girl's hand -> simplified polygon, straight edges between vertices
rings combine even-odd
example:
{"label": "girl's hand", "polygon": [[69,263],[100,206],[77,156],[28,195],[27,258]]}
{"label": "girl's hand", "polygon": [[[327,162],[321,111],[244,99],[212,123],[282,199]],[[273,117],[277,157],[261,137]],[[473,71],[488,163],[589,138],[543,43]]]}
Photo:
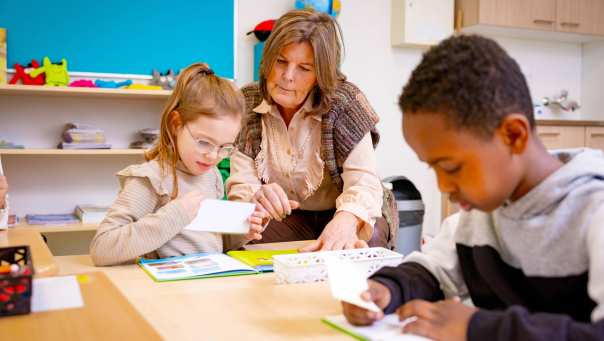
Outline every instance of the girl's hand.
{"label": "girl's hand", "polygon": [[[383,312],[373,312],[352,304],[342,301],[343,312],[346,318],[351,324],[363,326],[370,325],[374,322],[382,319],[384,315]],[[361,298],[366,301],[373,302],[383,311],[390,302],[391,300],[391,294],[389,289],[379,282],[372,280],[368,280],[368,290],[361,294]]]}
{"label": "girl's hand", "polygon": [[5,176],[0,176],[0,209],[1,209],[5,208],[6,202],[6,197],[8,190],[8,185],[7,180]]}
{"label": "girl's hand", "polygon": [[285,192],[281,186],[276,183],[262,185],[258,191],[254,194],[253,201],[258,204],[261,205],[264,210],[269,213],[270,217],[278,221],[282,221],[287,215],[291,214],[292,209],[296,209],[299,207],[299,203],[293,200],[289,200]]}
{"label": "girl's hand", "polygon": [[192,191],[175,200],[180,202],[184,207],[189,216],[189,220],[193,220],[196,217],[200,207],[201,202],[204,198],[200,191]]}
{"label": "girl's hand", "polygon": [[250,225],[250,229],[246,236],[246,240],[258,240],[262,239],[262,233],[266,227],[268,223],[270,218],[268,214],[261,206],[257,204],[256,209],[252,214],[249,219]]}
{"label": "girl's hand", "polygon": [[360,240],[357,235],[357,231],[362,221],[353,214],[345,211],[339,211],[334,217],[325,227],[323,231],[317,240],[298,250],[301,252],[310,252],[322,250],[337,250],[368,247],[367,243],[363,240]]}

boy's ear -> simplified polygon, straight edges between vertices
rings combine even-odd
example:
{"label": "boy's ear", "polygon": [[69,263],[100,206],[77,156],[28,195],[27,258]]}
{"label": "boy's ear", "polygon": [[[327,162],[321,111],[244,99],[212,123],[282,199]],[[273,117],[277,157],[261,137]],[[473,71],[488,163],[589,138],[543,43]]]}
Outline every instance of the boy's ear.
{"label": "boy's ear", "polygon": [[511,152],[515,154],[520,154],[525,150],[528,144],[531,130],[530,124],[525,115],[513,113],[506,116],[502,121],[497,131],[505,145],[509,147]]}

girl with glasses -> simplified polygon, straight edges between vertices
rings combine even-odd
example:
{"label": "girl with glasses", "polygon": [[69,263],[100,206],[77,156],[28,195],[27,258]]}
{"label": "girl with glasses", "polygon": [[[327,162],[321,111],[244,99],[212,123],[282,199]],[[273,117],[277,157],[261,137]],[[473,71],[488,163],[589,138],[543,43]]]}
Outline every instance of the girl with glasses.
{"label": "girl with glasses", "polygon": [[250,216],[250,232],[246,235],[222,235],[217,233],[183,230],[197,214],[201,201],[205,199],[221,199],[224,195],[223,183],[216,164],[234,152],[234,142],[240,128],[241,115],[245,107],[243,96],[231,82],[216,76],[207,64],[196,63],[183,70],[162,114],[159,138],[154,147],[145,154],[147,162],[130,166],[117,173],[120,181],[121,191],[99,228],[91,244],[90,255],[97,266],[112,265],[133,262],[139,257],[169,257],[201,252],[220,252],[236,248],[253,239],[260,239],[263,228],[264,213],[259,209]]}

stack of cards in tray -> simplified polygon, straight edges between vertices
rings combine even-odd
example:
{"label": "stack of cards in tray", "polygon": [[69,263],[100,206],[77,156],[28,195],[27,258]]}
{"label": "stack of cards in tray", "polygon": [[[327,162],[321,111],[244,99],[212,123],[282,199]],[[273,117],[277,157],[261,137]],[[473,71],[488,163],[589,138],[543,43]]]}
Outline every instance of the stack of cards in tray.
{"label": "stack of cards in tray", "polygon": [[67,123],[62,136],[62,141],[57,148],[64,149],[110,149],[112,145],[105,143],[105,137],[104,130],[96,128],[90,125],[74,123]]}

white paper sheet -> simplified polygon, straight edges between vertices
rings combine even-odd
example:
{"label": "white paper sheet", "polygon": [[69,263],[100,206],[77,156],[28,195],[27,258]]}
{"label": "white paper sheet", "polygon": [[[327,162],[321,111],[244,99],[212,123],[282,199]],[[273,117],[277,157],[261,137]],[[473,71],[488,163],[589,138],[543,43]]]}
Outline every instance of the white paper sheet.
{"label": "white paper sheet", "polygon": [[360,297],[361,293],[367,290],[368,286],[366,276],[360,270],[355,267],[354,263],[340,259],[334,256],[325,256],[324,259],[327,267],[328,275],[332,296],[336,299],[350,303],[374,312],[379,312],[382,310],[373,302],[365,301]]}
{"label": "white paper sheet", "polygon": [[32,291],[31,312],[41,312],[51,310],[74,308],[84,307],[83,301],[80,288],[75,276],[65,276],[61,277],[54,277],[34,279],[32,285]]}
{"label": "white paper sheet", "polygon": [[343,315],[328,316],[322,319],[330,324],[335,325],[349,333],[359,336],[364,339],[375,341],[430,341],[430,339],[411,334],[403,334],[402,331],[403,327],[408,323],[412,322],[415,318],[410,318],[404,321],[399,321],[399,318],[397,314],[391,314],[385,316],[382,320],[374,322],[371,326],[355,326],[349,323]]}
{"label": "white paper sheet", "polygon": [[214,200],[208,199],[202,201],[197,215],[189,225],[185,227],[185,230],[213,232],[236,234],[245,234],[249,232],[249,217],[254,212],[255,204],[221,200]]}

